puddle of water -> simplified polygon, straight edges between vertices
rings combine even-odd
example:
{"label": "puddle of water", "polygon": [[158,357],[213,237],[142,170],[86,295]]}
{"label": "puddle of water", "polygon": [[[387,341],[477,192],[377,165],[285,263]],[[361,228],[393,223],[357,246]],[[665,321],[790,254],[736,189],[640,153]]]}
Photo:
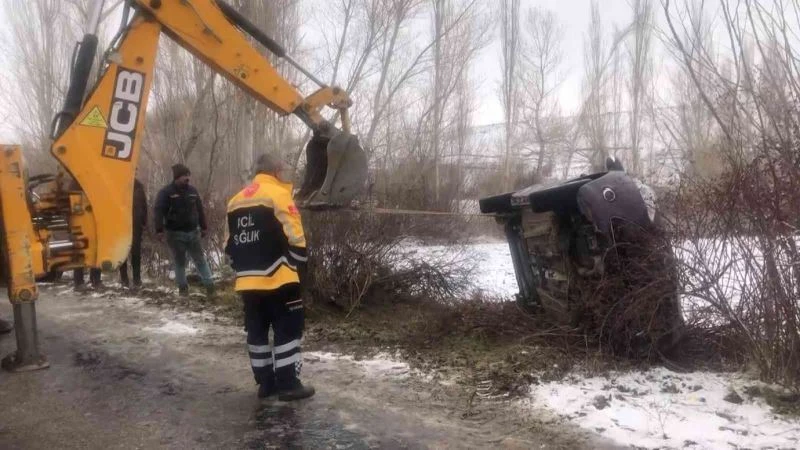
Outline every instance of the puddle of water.
{"label": "puddle of water", "polygon": [[298,404],[279,403],[273,401],[259,406],[255,411],[251,420],[254,431],[247,438],[245,446],[251,449],[279,448],[284,449],[332,448],[339,449],[356,450],[377,448],[368,444],[363,437],[356,433],[346,429],[339,423],[328,420],[316,413],[312,413]]}

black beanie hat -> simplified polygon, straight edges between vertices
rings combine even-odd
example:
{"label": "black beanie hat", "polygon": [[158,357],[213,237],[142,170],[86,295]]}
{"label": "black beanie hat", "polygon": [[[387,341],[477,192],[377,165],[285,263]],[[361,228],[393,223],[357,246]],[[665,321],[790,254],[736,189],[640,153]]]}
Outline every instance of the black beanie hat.
{"label": "black beanie hat", "polygon": [[185,175],[190,175],[191,173],[189,169],[189,168],[184,165],[179,163],[172,166],[173,176],[174,180],[179,178]]}

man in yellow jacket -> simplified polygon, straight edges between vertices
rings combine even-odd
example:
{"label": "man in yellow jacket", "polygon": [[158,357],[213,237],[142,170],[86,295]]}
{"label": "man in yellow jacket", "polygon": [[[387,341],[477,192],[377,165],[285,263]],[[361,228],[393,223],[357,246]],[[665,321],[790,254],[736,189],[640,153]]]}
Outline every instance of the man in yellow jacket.
{"label": "man in yellow jacket", "polygon": [[[300,342],[304,325],[304,315],[300,289],[300,275],[307,260],[306,244],[300,214],[292,198],[292,184],[281,180],[282,161],[266,153],[257,159],[253,181],[229,201],[227,209],[228,234],[225,251],[236,274],[235,289],[243,299],[250,362],[256,381],[259,385],[258,396],[264,398],[277,394],[280,401],[298,400],[314,395],[314,388],[301,384],[299,377],[302,361]],[[268,335],[271,326],[275,343],[270,344]]]}

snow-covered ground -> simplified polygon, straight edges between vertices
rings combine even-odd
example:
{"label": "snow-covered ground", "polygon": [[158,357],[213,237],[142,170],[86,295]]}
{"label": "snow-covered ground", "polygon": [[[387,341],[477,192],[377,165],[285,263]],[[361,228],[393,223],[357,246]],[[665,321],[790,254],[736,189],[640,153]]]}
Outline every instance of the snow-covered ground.
{"label": "snow-covered ground", "polygon": [[173,320],[162,319],[163,324],[157,327],[151,327],[143,329],[158,334],[185,335],[190,335],[197,334],[199,330],[197,327],[188,324]]}
{"label": "snow-covered ground", "polygon": [[[800,449],[800,421],[777,416],[762,399],[746,396],[744,387],[759,384],[739,374],[698,372],[689,374],[673,373],[661,367],[644,372],[618,373],[602,377],[588,378],[569,376],[562,381],[531,386],[531,398],[523,402],[523,406],[546,410],[563,419],[624,445],[639,448],[748,449]],[[469,245],[462,248],[413,245],[414,257],[448,260],[461,251],[461,258],[474,264],[473,279],[475,288],[502,298],[513,298],[517,288],[512,262],[507,244],[503,240]],[[724,261],[717,261],[712,271],[724,278],[724,295],[734,304],[741,294],[742,282],[746,282],[740,256],[732,252]],[[675,250],[684,261],[695,261],[700,249],[687,245]],[[687,313],[692,314],[700,300],[694,295],[684,295],[683,302]],[[733,388],[744,400],[740,405],[724,399]]]}
{"label": "snow-covered ground", "polygon": [[405,249],[410,257],[435,263],[435,261],[451,261],[455,259],[462,259],[471,272],[473,288],[501,299],[511,299],[517,294],[518,290],[509,248],[507,243],[503,241],[490,241],[470,244],[462,247],[458,246],[409,244]]}
{"label": "snow-covered ground", "polygon": [[[748,397],[745,387],[760,385],[740,375],[703,373],[678,374],[662,368],[657,368],[642,372],[618,373],[602,377],[565,379],[532,387],[529,405],[547,409],[561,417],[622,444],[643,448],[760,449],[792,449],[800,447],[800,421],[777,416],[762,399]],[[743,402],[738,404],[725,399],[730,393],[732,388]]]}
{"label": "snow-covered ground", "polygon": [[519,292],[509,248],[506,242],[492,243],[474,244],[470,246],[473,255],[473,259],[477,265],[476,270],[473,274],[476,288],[484,292],[500,296],[504,298],[512,298]]}
{"label": "snow-covered ground", "polygon": [[372,358],[356,360],[353,356],[327,352],[308,352],[304,354],[304,360],[325,363],[340,361],[348,361],[356,365],[369,376],[402,379],[406,378],[411,375],[412,370],[408,364],[397,359],[391,355],[384,353],[377,354]]}
{"label": "snow-covered ground", "polygon": [[[764,385],[737,374],[715,374],[702,372],[686,374],[675,373],[661,367],[642,372],[611,373],[605,377],[585,378],[574,376],[561,381],[532,386],[530,397],[520,402],[522,407],[548,411],[553,415],[625,446],[646,449],[680,448],[693,449],[800,449],[800,422],[774,414],[764,400],[747,395],[747,387],[763,387]],[[427,379],[431,377],[410,368],[408,364],[389,354],[380,354],[368,359],[356,360],[352,356],[325,352],[308,352],[304,358],[307,362],[327,364],[343,361],[348,361],[359,366],[366,376],[374,378],[405,379],[412,375]],[[742,403],[731,403],[731,389],[740,397]]]}

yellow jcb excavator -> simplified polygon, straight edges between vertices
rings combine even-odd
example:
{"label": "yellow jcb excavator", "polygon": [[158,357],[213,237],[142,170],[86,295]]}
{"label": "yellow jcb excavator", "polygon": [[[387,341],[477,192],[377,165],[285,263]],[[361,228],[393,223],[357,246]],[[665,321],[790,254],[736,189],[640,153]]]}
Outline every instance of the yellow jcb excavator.
{"label": "yellow jcb excavator", "polygon": [[[314,137],[306,148],[306,174],[296,201],[303,208],[346,207],[363,188],[367,169],[366,157],[355,136],[350,133],[348,110],[352,103],[346,91],[325,85],[293,60],[282,47],[223,0],[126,0],[122,25],[104,56],[97,82],[87,95],[88,83],[98,44],[97,32],[105,1],[94,1],[87,32],[75,50],[64,107],[53,120],[51,153],[60,164],[56,174],[28,178],[20,146],[0,145],[0,185],[2,269],[6,277],[16,325],[17,351],[3,359],[2,366],[11,371],[33,370],[47,367],[47,360],[39,350],[36,325],[35,301],[38,296],[36,277],[53,271],[84,267],[113,270],[126,259],[131,245],[133,185],[160,36],[162,32],[222,75],[280,115],[295,114],[313,131]],[[305,97],[285,79],[249,41],[247,35],[287,62],[319,86],[318,90]],[[337,111],[342,123],[340,129],[323,118],[322,111],[327,106]],[[31,195],[33,185],[37,185],[37,195]]]}

